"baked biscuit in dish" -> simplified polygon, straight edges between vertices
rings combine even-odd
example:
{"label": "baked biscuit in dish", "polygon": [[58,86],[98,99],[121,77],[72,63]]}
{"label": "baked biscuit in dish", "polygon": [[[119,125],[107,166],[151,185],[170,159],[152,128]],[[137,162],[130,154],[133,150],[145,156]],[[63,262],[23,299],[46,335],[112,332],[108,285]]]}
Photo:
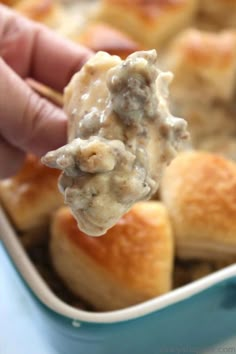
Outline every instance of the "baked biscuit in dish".
{"label": "baked biscuit in dish", "polygon": [[214,137],[210,138],[209,138],[202,142],[201,145],[202,150],[203,150],[215,153],[223,156],[229,159],[236,161],[236,136],[230,136]]}
{"label": "baked biscuit in dish", "polygon": [[45,228],[49,221],[49,217],[52,211],[63,205],[63,199],[58,190],[57,183],[59,175],[58,171],[50,169],[40,163],[39,158],[29,155],[24,165],[20,171],[16,176],[0,181],[0,198],[2,203],[10,218],[17,230],[22,231],[29,231],[33,229]]}
{"label": "baked biscuit in dish", "polygon": [[19,0],[13,7],[13,9],[25,16],[35,21],[40,22],[53,29],[56,29],[61,26],[66,17],[66,13],[60,3],[56,1],[52,0]]}
{"label": "baked biscuit in dish", "polygon": [[235,163],[220,156],[205,152],[197,152],[188,152],[182,153],[167,167],[162,180],[161,191],[162,200],[167,208],[169,213],[173,229],[178,257],[184,259],[227,260],[236,260],[236,165]]}
{"label": "baked biscuit in dish", "polygon": [[236,27],[236,0],[198,0],[199,8],[197,18],[199,24],[203,27],[214,29],[222,29],[226,27]]}
{"label": "baked biscuit in dish", "polygon": [[172,109],[175,114],[183,116],[188,121],[194,147],[201,148],[201,140],[210,136],[229,135],[235,134],[236,130],[235,118],[236,112],[235,98],[236,86],[236,33],[233,31],[225,31],[218,33],[214,33],[206,32],[195,29],[189,29],[178,35],[173,41],[166,52],[163,61],[167,69],[173,72],[174,78],[170,87],[170,92],[172,103]]}
{"label": "baked biscuit in dish", "polygon": [[52,221],[50,245],[51,260],[55,270],[66,285],[73,293],[86,300],[97,309],[102,311],[113,310],[127,307],[165,293],[171,290],[172,282],[173,254],[173,243],[171,227],[166,209],[160,202],[139,202],[130,211],[119,220],[117,224],[102,237],[98,238],[90,237],[79,230],[69,208],[65,207],[60,209],[55,213]]}
{"label": "baked biscuit in dish", "polygon": [[187,284],[202,278],[211,274],[212,273],[224,268],[233,264],[235,262],[232,260],[215,261],[199,260],[181,260],[177,259],[174,266],[174,272],[173,283],[174,288],[176,288]]}
{"label": "baked biscuit in dish", "polygon": [[14,5],[21,0],[0,0],[0,4],[2,4],[6,5],[10,7]]}
{"label": "baked biscuit in dish", "polygon": [[94,24],[91,24],[85,27],[83,31],[75,38],[71,38],[86,46],[93,50],[94,52],[103,51],[108,53],[112,55],[117,55],[122,58],[126,58],[129,54],[142,49],[140,44],[136,42],[124,33],[106,24],[98,23]]}
{"label": "baked biscuit in dish", "polygon": [[145,1],[141,0],[102,0],[96,15],[96,20],[103,21],[112,25],[125,32],[148,48],[158,48],[165,43],[168,39],[176,34],[180,30],[190,24],[195,13],[196,7],[196,0],[149,0]]}

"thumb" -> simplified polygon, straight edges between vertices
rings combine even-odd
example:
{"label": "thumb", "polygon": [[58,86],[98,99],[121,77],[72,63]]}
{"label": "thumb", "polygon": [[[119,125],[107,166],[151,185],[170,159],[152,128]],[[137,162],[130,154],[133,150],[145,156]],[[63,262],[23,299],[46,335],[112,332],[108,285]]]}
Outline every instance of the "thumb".
{"label": "thumb", "polygon": [[45,99],[41,98],[40,96],[30,89],[28,85],[14,72],[10,68],[1,58],[0,61],[0,131],[1,137],[11,145],[24,152],[30,152],[40,156],[44,154],[48,151],[57,148],[66,143],[66,126],[67,122],[66,117],[63,111]]}

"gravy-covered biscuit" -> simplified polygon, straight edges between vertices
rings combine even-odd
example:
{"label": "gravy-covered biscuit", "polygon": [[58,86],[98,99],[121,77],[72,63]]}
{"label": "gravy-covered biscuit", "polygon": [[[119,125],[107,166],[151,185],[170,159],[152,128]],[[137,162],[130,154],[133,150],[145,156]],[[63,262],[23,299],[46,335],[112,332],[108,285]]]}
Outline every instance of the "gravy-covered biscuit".
{"label": "gravy-covered biscuit", "polygon": [[175,156],[182,144],[188,138],[187,125],[183,119],[173,116],[169,110],[168,103],[168,85],[172,77],[171,73],[162,71],[158,68],[156,50],[135,52],[123,60],[117,56],[112,56],[104,52],[97,52],[72,79],[65,91],[65,111],[68,116],[68,144],[54,151],[49,152],[41,159],[47,166],[63,170],[59,183],[61,191],[64,195],[66,204],[70,206],[81,230],[90,235],[99,236],[103,234],[118,221],[121,216],[131,208],[133,204],[139,201],[150,199],[157,191],[163,169]]}

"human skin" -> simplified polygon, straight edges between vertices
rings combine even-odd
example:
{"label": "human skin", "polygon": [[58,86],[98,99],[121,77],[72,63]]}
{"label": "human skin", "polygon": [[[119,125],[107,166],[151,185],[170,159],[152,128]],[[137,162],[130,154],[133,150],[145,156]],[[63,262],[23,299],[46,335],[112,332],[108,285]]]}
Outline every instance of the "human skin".
{"label": "human skin", "polygon": [[78,71],[92,54],[91,50],[61,38],[43,26],[33,22],[17,14],[4,6],[0,4],[0,179],[5,178],[15,174],[21,166],[25,158],[26,153],[32,153],[39,156],[66,143],[66,130],[67,120],[63,111],[33,91],[25,80],[31,78],[56,90],[62,92],[74,73]]}

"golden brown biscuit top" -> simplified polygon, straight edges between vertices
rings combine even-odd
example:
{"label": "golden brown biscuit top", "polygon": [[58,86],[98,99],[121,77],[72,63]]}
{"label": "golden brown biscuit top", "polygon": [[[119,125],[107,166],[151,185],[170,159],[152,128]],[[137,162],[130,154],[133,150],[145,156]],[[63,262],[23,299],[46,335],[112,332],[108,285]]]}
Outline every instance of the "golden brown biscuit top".
{"label": "golden brown biscuit top", "polygon": [[41,181],[42,182],[46,181],[49,177],[50,176],[56,176],[56,177],[60,175],[60,171],[53,169],[51,169],[47,167],[40,162],[40,159],[35,156],[31,155],[28,155],[24,164],[22,168],[18,174],[11,179],[15,181],[15,183],[19,184],[19,185],[27,180],[33,182],[37,183]]}
{"label": "golden brown biscuit top", "polygon": [[[169,223],[166,211],[164,207],[161,203],[153,202],[137,203],[127,214],[122,217],[118,223],[103,236],[98,238],[90,237],[79,230],[75,221],[68,208],[63,208],[58,212],[57,225],[57,229],[69,237],[72,242],[85,252],[99,264],[119,279],[123,280],[141,287],[145,286],[148,293],[148,287],[153,288],[153,282],[158,281],[157,276],[159,267],[168,269],[172,255],[172,241]],[[145,279],[141,275],[145,273]]]}
{"label": "golden brown biscuit top", "polygon": [[107,6],[111,6],[113,5],[126,8],[125,11],[130,11],[134,12],[144,20],[156,20],[159,16],[163,15],[163,12],[172,12],[178,11],[186,6],[189,0],[104,0],[103,3]]}
{"label": "golden brown biscuit top", "polygon": [[53,189],[57,190],[57,180],[60,174],[58,170],[51,169],[41,164],[40,160],[36,157],[32,155],[29,155],[26,160],[22,168],[19,173],[15,176],[2,181],[0,185],[2,188],[7,187],[11,187],[14,200],[19,198],[23,195],[26,200],[27,198],[27,202],[34,201],[36,196],[46,189],[50,190]]}
{"label": "golden brown biscuit top", "polygon": [[[188,220],[188,225],[196,225],[201,226],[205,231],[210,225],[214,225],[215,230],[223,237],[227,237],[226,235],[232,234],[232,229],[235,229],[236,205],[236,164],[220,156],[214,154],[203,152],[192,152],[190,153],[182,153],[175,159],[167,169],[163,179],[162,192],[165,201],[169,202],[171,209],[171,213],[178,213],[178,218],[182,219],[184,225]],[[214,232],[212,238],[216,237]],[[222,229],[224,232],[222,236]]]}
{"label": "golden brown biscuit top", "polygon": [[130,54],[134,52],[142,49],[140,45],[130,38],[125,34],[115,29],[110,26],[105,24],[98,23],[89,26],[84,32],[82,32],[78,39],[80,43],[87,46],[91,49],[96,52],[100,51],[104,51],[112,55],[118,55],[122,58],[124,58]]}
{"label": "golden brown biscuit top", "polygon": [[177,37],[173,43],[172,49],[176,50],[182,58],[184,63],[185,61],[189,65],[200,67],[206,67],[212,65],[217,68],[222,69],[226,68],[231,65],[233,59],[235,61],[236,53],[236,32],[232,31],[226,31],[219,33],[212,33],[191,29],[187,30]]}
{"label": "golden brown biscuit top", "polygon": [[0,3],[1,4],[7,5],[8,6],[12,6],[20,0],[1,0]]}
{"label": "golden brown biscuit top", "polygon": [[14,9],[21,13],[25,16],[29,18],[37,21],[41,21],[44,17],[49,15],[54,9],[56,3],[52,0],[23,0],[14,6]]}

